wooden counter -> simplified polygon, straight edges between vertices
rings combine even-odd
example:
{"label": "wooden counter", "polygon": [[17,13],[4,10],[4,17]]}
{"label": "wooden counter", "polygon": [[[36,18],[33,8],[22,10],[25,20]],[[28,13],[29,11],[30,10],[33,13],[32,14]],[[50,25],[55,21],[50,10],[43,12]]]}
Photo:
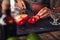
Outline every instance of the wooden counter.
{"label": "wooden counter", "polygon": [[[54,32],[50,32],[46,33],[38,34],[40,38],[40,40],[60,40],[60,31],[56,31]],[[26,40],[26,36],[23,36],[19,37],[19,39],[24,40]]]}

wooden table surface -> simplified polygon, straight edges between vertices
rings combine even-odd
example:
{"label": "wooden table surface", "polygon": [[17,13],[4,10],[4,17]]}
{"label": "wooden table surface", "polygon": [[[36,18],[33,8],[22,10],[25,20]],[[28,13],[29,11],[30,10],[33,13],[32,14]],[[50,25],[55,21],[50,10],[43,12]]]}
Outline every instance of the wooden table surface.
{"label": "wooden table surface", "polygon": [[[46,33],[38,34],[40,38],[40,40],[60,40],[60,31],[56,31],[52,32],[48,32]],[[22,36],[17,38],[21,39],[19,40],[26,40],[26,36]]]}

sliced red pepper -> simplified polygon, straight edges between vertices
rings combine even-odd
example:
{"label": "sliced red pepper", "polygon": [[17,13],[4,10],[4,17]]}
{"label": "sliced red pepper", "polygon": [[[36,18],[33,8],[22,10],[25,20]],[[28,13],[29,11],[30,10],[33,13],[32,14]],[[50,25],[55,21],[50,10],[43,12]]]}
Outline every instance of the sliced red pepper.
{"label": "sliced red pepper", "polygon": [[28,20],[28,23],[33,24],[35,24],[39,19],[40,21],[40,17],[41,16],[37,15],[32,17]]}
{"label": "sliced red pepper", "polygon": [[[16,20],[17,25],[22,25],[27,21],[28,17],[29,16],[24,16],[26,17],[20,17],[20,18]],[[20,21],[20,19],[21,19],[21,20]]]}

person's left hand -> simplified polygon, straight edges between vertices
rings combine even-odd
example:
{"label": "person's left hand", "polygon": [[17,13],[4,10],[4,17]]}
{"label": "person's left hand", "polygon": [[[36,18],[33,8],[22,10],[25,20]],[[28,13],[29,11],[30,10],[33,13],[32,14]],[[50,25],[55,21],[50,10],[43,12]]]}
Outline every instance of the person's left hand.
{"label": "person's left hand", "polygon": [[49,12],[52,12],[46,7],[45,7],[41,9],[36,15],[31,17],[30,19],[29,17],[28,23],[33,24],[34,24],[39,20],[45,18],[47,18],[49,16]]}
{"label": "person's left hand", "polygon": [[50,11],[49,8],[45,7],[41,9],[37,14],[40,14],[40,18],[43,19],[49,17],[49,12],[47,11]]}

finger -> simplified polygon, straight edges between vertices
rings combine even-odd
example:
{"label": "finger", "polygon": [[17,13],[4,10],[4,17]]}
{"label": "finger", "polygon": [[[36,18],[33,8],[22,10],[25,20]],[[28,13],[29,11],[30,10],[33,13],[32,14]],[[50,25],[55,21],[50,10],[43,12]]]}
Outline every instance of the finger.
{"label": "finger", "polygon": [[23,0],[22,0],[22,4],[24,9],[26,9],[26,6]]}
{"label": "finger", "polygon": [[20,2],[16,3],[16,5],[22,9],[23,9],[22,3]]}
{"label": "finger", "polygon": [[24,8],[22,2],[20,5],[22,10]]}
{"label": "finger", "polygon": [[41,15],[42,16],[46,11],[47,13],[47,7],[42,8],[40,11],[39,11],[37,15]]}
{"label": "finger", "polygon": [[45,10],[41,13],[40,14],[41,16],[45,14],[47,11],[48,10]]}
{"label": "finger", "polygon": [[43,8],[39,11],[37,15],[41,15],[41,16],[46,12],[47,12],[48,9],[49,8],[45,7]]}
{"label": "finger", "polygon": [[41,19],[49,17],[49,13],[47,13],[45,14],[39,18],[43,18]]}
{"label": "finger", "polygon": [[45,7],[41,9],[40,12],[41,13],[45,10],[47,10],[47,7]]}
{"label": "finger", "polygon": [[17,0],[18,6],[22,9],[26,9],[26,8],[25,4],[23,0]]}
{"label": "finger", "polygon": [[38,13],[41,13],[44,9],[45,11],[45,7],[41,9]]}

